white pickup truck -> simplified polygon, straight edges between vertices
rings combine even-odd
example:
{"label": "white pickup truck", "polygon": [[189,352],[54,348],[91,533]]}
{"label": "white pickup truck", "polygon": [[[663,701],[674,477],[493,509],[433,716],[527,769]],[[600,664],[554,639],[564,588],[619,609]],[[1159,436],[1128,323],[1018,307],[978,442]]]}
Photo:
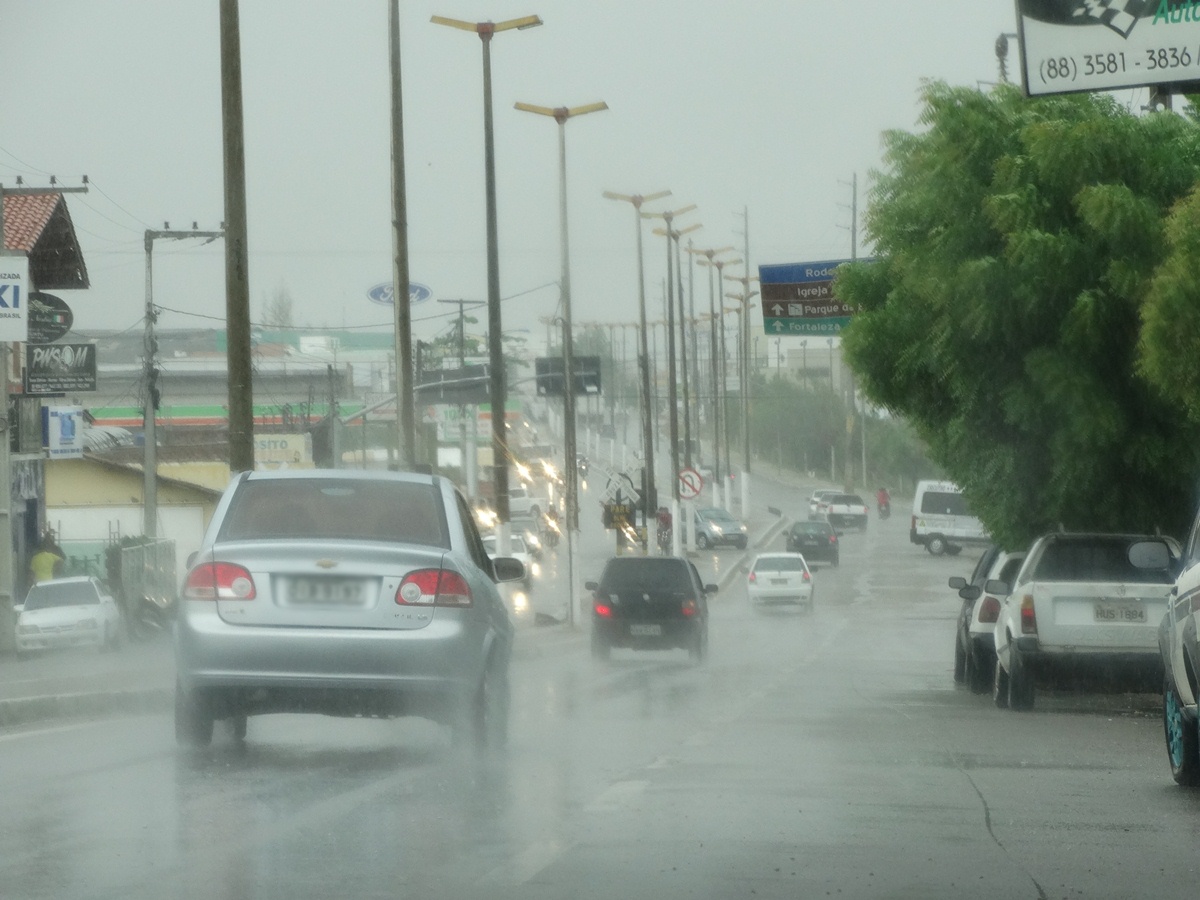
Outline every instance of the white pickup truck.
{"label": "white pickup truck", "polygon": [[[1105,678],[1113,689],[1157,688],[1163,677],[1157,630],[1167,610],[1180,550],[1174,539],[1144,535],[1059,532],[1036,539],[1011,585],[989,580],[983,590],[1004,598],[994,633],[997,660],[993,680],[993,696],[997,706],[1029,710],[1034,704],[1035,683],[1068,683],[1082,677],[1094,681]],[[1167,545],[1172,566],[1159,570],[1140,568],[1134,561],[1149,542]]]}
{"label": "white pickup truck", "polygon": [[509,487],[509,510],[511,516],[528,516],[536,521],[549,509],[549,501],[547,497],[538,495],[528,486],[522,485]]}

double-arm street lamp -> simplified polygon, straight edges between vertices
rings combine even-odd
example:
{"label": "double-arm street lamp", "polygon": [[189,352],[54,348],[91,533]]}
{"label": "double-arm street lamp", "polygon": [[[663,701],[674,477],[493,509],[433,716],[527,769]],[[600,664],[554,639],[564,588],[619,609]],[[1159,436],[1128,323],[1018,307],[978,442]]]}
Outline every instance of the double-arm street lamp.
{"label": "double-arm street lamp", "polygon": [[571,118],[608,109],[607,104],[602,101],[581,106],[552,108],[517,102],[516,109],[553,118],[558,124],[559,145],[560,243],[561,266],[560,287],[563,309],[564,423],[564,471],[567,507],[566,518],[568,530],[578,531],[578,477],[576,461],[576,424],[573,357],[572,312],[570,277],[566,163],[565,123]]}
{"label": "double-arm street lamp", "polygon": [[741,416],[742,420],[743,462],[742,498],[743,510],[747,507],[749,500],[750,450],[750,376],[748,331],[749,325],[749,303],[759,292],[749,290],[750,277],[725,276],[727,280],[737,282],[743,286],[743,292],[725,294],[731,299],[737,300],[739,305],[739,337],[740,353],[739,380],[742,399]]}
{"label": "double-arm street lamp", "polygon": [[[681,229],[654,229],[654,234],[668,236],[668,250],[673,240],[675,246],[674,261],[676,275],[681,377],[680,384],[682,391],[684,449],[683,465],[688,467],[692,466],[691,449],[691,400],[689,387],[694,388],[695,384],[690,384],[687,334],[688,330],[688,318],[685,314],[685,308],[682,278],[680,239],[682,235],[693,232],[702,228],[702,224],[696,223]],[[669,266],[671,257],[669,252],[668,261]]]}
{"label": "double-arm street lamp", "polygon": [[495,33],[516,29],[524,29],[541,25],[542,21],[536,14],[499,23],[487,22],[474,23],[437,16],[431,18],[432,23],[478,34],[482,45],[485,153],[485,179],[487,242],[487,274],[488,340],[490,375],[490,400],[493,454],[493,491],[498,523],[498,546],[502,553],[508,551],[510,513],[508,491],[508,455],[506,432],[506,394],[501,319],[501,303],[499,277],[495,166],[490,55],[490,42]]}
{"label": "double-arm street lamp", "polygon": [[670,190],[644,195],[627,195],[606,191],[602,193],[605,198],[631,203],[635,212],[638,282],[640,340],[639,366],[641,389],[641,408],[642,414],[644,479],[643,510],[645,530],[645,548],[648,552],[651,545],[649,537],[654,514],[653,504],[655,493],[653,447],[653,428],[652,397],[650,389],[650,364],[646,307],[641,207],[645,202],[661,199],[670,195]]}
{"label": "double-arm street lamp", "polygon": [[708,349],[712,382],[712,392],[708,395],[713,398],[709,419],[713,422],[713,480],[715,484],[721,480],[721,387],[718,376],[718,346],[716,346],[716,330],[719,320],[716,316],[716,293],[713,284],[713,269],[716,269],[716,280],[721,281],[721,270],[727,264],[722,260],[714,259],[721,253],[733,253],[733,247],[717,247],[712,250],[693,250],[689,247],[689,252],[702,258],[700,264],[708,267],[708,318],[709,322]]}
{"label": "double-arm street lamp", "polygon": [[[665,222],[668,239],[666,246],[667,280],[666,304],[667,308],[667,337],[669,437],[671,448],[671,468],[669,474],[671,483],[672,513],[673,519],[678,520],[679,487],[678,476],[680,469],[679,442],[679,428],[676,387],[677,380],[675,355],[674,296],[674,273],[670,235],[674,218],[696,209],[694,203],[676,210],[657,213],[641,212],[642,218],[660,218]],[[672,532],[673,554],[678,555],[680,530],[676,527]]]}

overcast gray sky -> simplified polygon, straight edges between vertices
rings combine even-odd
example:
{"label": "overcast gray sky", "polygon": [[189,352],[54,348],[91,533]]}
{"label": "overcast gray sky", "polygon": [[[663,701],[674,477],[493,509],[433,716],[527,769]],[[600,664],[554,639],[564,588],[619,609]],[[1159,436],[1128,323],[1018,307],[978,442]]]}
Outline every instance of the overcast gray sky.
{"label": "overcast gray sky", "polygon": [[[552,107],[606,101],[611,109],[567,122],[573,304],[576,321],[631,322],[636,318],[635,234],[632,207],[601,198],[604,189],[627,193],[674,192],[658,209],[698,204],[678,225],[703,224],[692,237],[698,247],[742,245],[741,211],[748,207],[751,265],[849,257],[851,178],[857,172],[864,203],[871,169],[880,166],[881,131],[915,128],[922,78],[972,86],[997,79],[994,40],[1016,26],[1013,0],[741,0],[569,0],[402,0],[401,22],[412,280],[431,286],[435,298],[486,297],[481,45],[476,35],[430,24],[431,14],[475,21],[539,14],[543,27],[497,34],[492,45],[502,296],[526,293],[504,303],[504,328],[544,334],[537,317],[553,314],[558,300],[557,125],[550,119],[513,110],[515,100]],[[80,327],[124,329],[140,322],[144,304],[144,228],[219,227],[223,212],[217,0],[0,0],[6,73],[0,81],[0,183],[44,184],[51,172],[68,185],[88,174],[93,190],[67,198],[92,279],[88,291],[63,292]],[[368,288],[391,279],[387,0],[241,0],[252,319],[260,321],[267,296],[282,286],[292,294],[298,325],[389,328],[390,310],[367,299]],[[225,311],[222,244],[156,243],[154,292],[163,313],[163,327],[220,326]],[[647,279],[653,319],[665,272],[665,241],[646,229]],[[432,301],[413,307],[418,337],[440,330],[448,308]],[[707,306],[707,280],[700,280],[697,297]],[[1015,44],[1009,70],[1019,79]]]}

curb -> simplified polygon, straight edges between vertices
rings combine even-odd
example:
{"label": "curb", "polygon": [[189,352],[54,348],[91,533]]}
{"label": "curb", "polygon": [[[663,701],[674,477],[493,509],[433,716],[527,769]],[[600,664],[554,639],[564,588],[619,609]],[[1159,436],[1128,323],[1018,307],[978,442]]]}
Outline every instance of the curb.
{"label": "curb", "polygon": [[99,714],[163,712],[172,709],[174,704],[174,689],[162,688],[63,694],[0,700],[0,726],[11,726],[49,719],[80,717]]}

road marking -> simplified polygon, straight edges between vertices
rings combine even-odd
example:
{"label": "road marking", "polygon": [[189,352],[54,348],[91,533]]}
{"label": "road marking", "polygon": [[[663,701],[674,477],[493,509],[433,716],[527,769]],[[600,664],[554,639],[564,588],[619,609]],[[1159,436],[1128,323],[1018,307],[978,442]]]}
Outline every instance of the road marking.
{"label": "road marking", "polygon": [[603,812],[616,811],[625,807],[633,800],[645,792],[650,783],[648,780],[632,780],[612,784],[591,803],[583,809],[587,812]]}

